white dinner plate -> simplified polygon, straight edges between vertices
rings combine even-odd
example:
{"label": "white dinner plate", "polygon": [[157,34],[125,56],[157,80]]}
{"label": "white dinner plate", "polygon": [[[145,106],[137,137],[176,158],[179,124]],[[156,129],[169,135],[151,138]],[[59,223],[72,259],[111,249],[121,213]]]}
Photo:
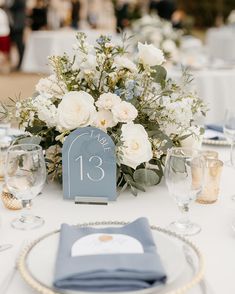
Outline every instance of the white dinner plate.
{"label": "white dinner plate", "polygon": [[[157,249],[168,277],[166,285],[154,287],[142,290],[125,292],[114,292],[117,294],[131,294],[164,293],[168,293],[168,290],[174,288],[181,287],[185,288],[185,284],[192,286],[199,282],[202,277],[202,269],[203,267],[200,254],[191,242],[182,237],[163,229],[152,227],[153,236],[156,243]],[[87,294],[92,292],[88,292],[61,290],[57,290],[53,288],[53,282],[54,270],[59,240],[59,230],[48,234],[34,241],[22,254],[19,260],[19,270],[22,276],[28,284],[40,293],[50,293]],[[196,255],[195,270],[190,272],[190,270],[185,258],[185,253],[182,248],[188,246],[195,258]],[[89,224],[89,225],[102,227],[101,226],[96,224],[98,223]],[[179,286],[174,286],[180,281],[181,281]],[[108,221],[105,225],[101,225],[107,227]]]}

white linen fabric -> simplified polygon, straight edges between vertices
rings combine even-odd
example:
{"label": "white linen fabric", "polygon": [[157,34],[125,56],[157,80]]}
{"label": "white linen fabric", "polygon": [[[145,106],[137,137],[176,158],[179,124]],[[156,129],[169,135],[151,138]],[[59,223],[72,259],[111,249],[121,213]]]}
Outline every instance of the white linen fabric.
{"label": "white linen fabric", "polygon": [[233,26],[229,27],[228,25],[228,27],[218,28],[209,29],[206,36],[206,43],[208,48],[208,52],[211,57],[214,58],[220,58],[227,61],[231,61],[235,62],[235,27]]}

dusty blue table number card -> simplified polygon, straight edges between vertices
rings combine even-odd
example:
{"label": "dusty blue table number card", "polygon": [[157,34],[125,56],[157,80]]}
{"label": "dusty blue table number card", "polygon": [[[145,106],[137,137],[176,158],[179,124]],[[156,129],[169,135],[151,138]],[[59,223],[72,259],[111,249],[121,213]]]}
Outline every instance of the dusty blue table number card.
{"label": "dusty blue table number card", "polygon": [[102,200],[107,199],[107,201],[114,201],[116,198],[116,167],[115,146],[110,136],[101,130],[93,127],[84,127],[86,128],[81,128],[74,131],[67,137],[63,145],[62,155],[63,173],[63,188],[64,198],[73,200],[80,199],[85,199],[87,203],[102,203]]}

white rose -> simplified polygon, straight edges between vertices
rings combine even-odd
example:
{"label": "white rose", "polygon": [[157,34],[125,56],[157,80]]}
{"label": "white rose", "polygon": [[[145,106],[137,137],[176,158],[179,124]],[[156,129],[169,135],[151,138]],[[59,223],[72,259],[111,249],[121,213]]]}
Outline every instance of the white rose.
{"label": "white rose", "polygon": [[151,44],[150,45],[146,44],[143,44],[139,42],[138,45],[138,49],[139,53],[138,54],[140,62],[144,64],[145,65],[152,66],[161,65],[165,60],[164,55],[162,51]]}
{"label": "white rose", "polygon": [[118,69],[123,69],[123,68],[127,69],[132,72],[136,72],[137,71],[137,67],[136,66],[131,60],[126,57],[122,56],[117,56],[116,58],[115,56],[114,62],[114,66]]}
{"label": "white rose", "polygon": [[58,106],[57,128],[60,130],[72,130],[79,127],[84,127],[90,125],[93,119],[93,115],[94,115],[96,110],[94,105],[94,101],[93,97],[89,94],[83,91],[71,91],[64,96],[61,102]]}
{"label": "white rose", "polygon": [[45,78],[41,78],[36,86],[36,91],[40,93],[39,94],[47,97],[50,98],[54,97],[61,98],[67,91],[66,85],[61,81],[58,81],[58,80],[55,75],[50,75],[49,77]]}
{"label": "white rose", "polygon": [[92,125],[105,131],[110,127],[110,128],[115,126],[118,123],[114,121],[114,120],[112,112],[109,110],[101,110],[96,113],[93,123],[92,124]]}
{"label": "white rose", "polygon": [[120,159],[122,164],[132,167],[133,169],[137,169],[135,168],[142,163],[147,162],[151,159],[153,155],[152,151],[151,144],[148,139],[148,135],[143,126],[139,124],[129,123],[123,125],[121,131],[122,129],[122,139],[124,142],[122,147],[120,147],[121,151],[122,151],[122,155]]}
{"label": "white rose", "polygon": [[132,121],[137,117],[138,113],[137,109],[130,103],[125,101],[122,101],[122,102],[116,105],[112,108],[112,112],[115,120],[118,122],[120,122],[127,123]]}
{"label": "white rose", "polygon": [[95,104],[100,109],[111,110],[115,105],[120,104],[122,100],[121,100],[119,96],[115,94],[108,92],[110,93],[105,93],[101,95],[100,96]]}

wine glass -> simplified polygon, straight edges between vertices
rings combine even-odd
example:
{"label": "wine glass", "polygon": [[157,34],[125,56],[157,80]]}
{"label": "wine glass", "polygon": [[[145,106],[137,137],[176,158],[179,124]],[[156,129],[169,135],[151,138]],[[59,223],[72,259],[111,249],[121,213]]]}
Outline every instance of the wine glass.
{"label": "wine glass", "polygon": [[189,204],[196,199],[202,190],[204,182],[204,159],[199,150],[176,147],[169,150],[167,154],[165,166],[165,179],[169,192],[174,199],[183,215],[182,219],[176,221],[170,224],[169,229],[178,233],[185,235],[194,235],[200,232],[201,230],[200,226],[191,222],[188,217],[189,211]]}
{"label": "wine glass", "polygon": [[231,145],[230,152],[230,160],[226,165],[233,167],[235,167],[235,164],[233,156],[233,151],[235,139],[235,109],[231,108],[232,109],[227,109],[225,115],[223,129],[224,135]]}
{"label": "wine glass", "polygon": [[28,208],[30,208],[31,200],[38,195],[41,191],[44,185],[46,178],[46,169],[45,162],[41,146],[34,144],[18,144],[20,145],[15,145],[9,148],[7,152],[5,172],[5,180],[9,191],[17,198],[22,201],[23,211],[22,215],[18,218],[13,220],[11,224],[14,228],[23,230],[32,229],[43,225],[44,221],[41,217],[30,214]]}

